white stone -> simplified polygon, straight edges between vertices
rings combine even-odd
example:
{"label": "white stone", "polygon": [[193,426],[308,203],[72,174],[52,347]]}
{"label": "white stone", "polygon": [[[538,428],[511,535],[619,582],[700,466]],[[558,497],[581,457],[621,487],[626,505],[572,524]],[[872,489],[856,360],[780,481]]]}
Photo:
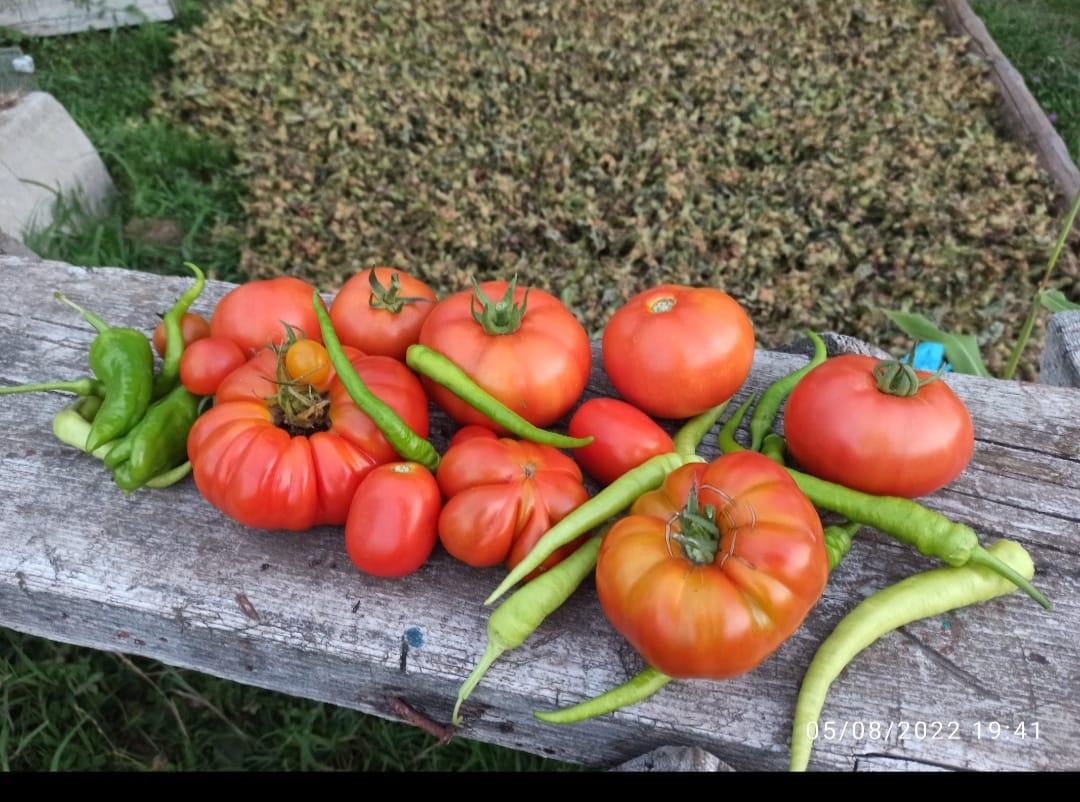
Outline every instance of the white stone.
{"label": "white stone", "polygon": [[103,162],[90,141],[64,108],[52,95],[41,91],[14,97],[12,105],[0,107],[0,230],[22,239],[35,230],[47,227],[55,220],[57,198],[62,198],[65,204],[77,203],[90,215],[101,214],[114,190],[114,185]]}

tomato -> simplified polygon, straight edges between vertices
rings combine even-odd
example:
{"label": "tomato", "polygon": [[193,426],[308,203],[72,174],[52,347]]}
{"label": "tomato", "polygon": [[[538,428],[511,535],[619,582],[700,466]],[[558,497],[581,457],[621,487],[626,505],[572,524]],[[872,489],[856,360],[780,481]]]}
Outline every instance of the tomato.
{"label": "tomato", "polygon": [[593,440],[589,445],[574,449],[573,454],[586,473],[605,485],[654,456],[675,451],[673,439],[660,425],[640,409],[619,399],[596,397],[583,402],[572,415],[566,432],[573,437],[593,436]]}
{"label": "tomato", "polygon": [[323,392],[328,388],[332,370],[329,355],[324,345],[317,341],[304,338],[289,344],[285,353],[285,366],[289,377],[295,381],[305,383]]}
{"label": "tomato", "polygon": [[[798,629],[825,589],[829,566],[822,526],[816,509],[782,467],[760,453],[747,451],[724,455],[709,463],[690,463],[671,472],[662,486],[639,497],[627,515],[615,522],[603,540],[596,562],[596,588],[605,616],[651,666],[670,677],[720,679],[739,675],[756,667]],[[694,510],[713,520],[705,527],[684,514]]]}
{"label": "tomato", "polygon": [[[974,428],[967,406],[943,380],[937,379],[920,386],[915,395],[903,396],[881,390],[874,370],[883,364],[899,364],[864,355],[848,354],[829,358],[806,374],[792,390],[784,410],[784,431],[789,452],[800,467],[811,474],[867,493],[913,498],[931,493],[954,481],[970,462],[974,451]],[[932,375],[924,371],[913,371],[923,381]]]}
{"label": "tomato", "polygon": [[[188,312],[183,314],[181,318],[181,327],[182,337],[185,347],[198,340],[210,336],[210,323],[200,314]],[[154,349],[158,355],[163,357],[165,353],[167,340],[164,321],[158,323],[152,334],[152,341]]]}
{"label": "tomato", "polygon": [[345,546],[350,559],[361,572],[379,577],[401,577],[418,569],[429,557],[437,541],[437,523],[442,504],[440,489],[432,473],[420,463],[406,461],[386,463],[371,470],[361,482],[352,498],[345,527]]}
{"label": "tomato", "polygon": [[239,285],[228,292],[216,305],[210,320],[211,335],[233,339],[250,357],[268,344],[281,344],[287,337],[286,323],[307,337],[321,342],[321,332],[313,303],[315,287],[297,277],[283,276],[278,278],[257,280]]}
{"label": "tomato", "polygon": [[[401,460],[371,418],[357,407],[335,373],[325,394],[316,394],[306,409],[292,394],[285,399],[288,412],[278,400],[278,353],[266,347],[220,382],[213,407],[198,417],[188,436],[188,453],[196,486],[211,504],[238,522],[255,528],[303,530],[322,524],[340,525],[346,522],[350,504],[360,482],[375,466]],[[388,357],[367,355],[346,346],[345,352],[370,391],[392,407],[417,434],[426,438],[429,428],[428,401],[418,379],[403,363]]]}
{"label": "tomato", "polygon": [[[493,281],[480,284],[476,289],[455,293],[439,302],[425,320],[417,341],[449,358],[487,392],[534,425],[544,427],[562,418],[576,404],[589,378],[593,357],[588,334],[572,312],[556,297],[538,288],[523,288],[511,282]],[[483,414],[426,376],[422,381],[431,399],[460,424],[482,424],[500,433],[507,433]]]}
{"label": "tomato", "polygon": [[357,272],[345,282],[331,303],[329,311],[332,324],[341,342],[371,354],[382,354],[404,361],[407,348],[418,340],[420,328],[437,303],[436,293],[430,286],[418,278],[391,267],[374,267]]}
{"label": "tomato", "polygon": [[[447,449],[435,474],[445,501],[438,521],[438,535],[443,546],[454,557],[474,567],[486,567],[504,563],[510,568],[516,565],[547,530],[589,497],[580,469],[573,459],[553,447],[510,438],[492,438],[480,436],[465,439]],[[558,563],[579,545],[579,539],[552,554],[534,573],[538,573]]]}
{"label": "tomato", "polygon": [[601,344],[604,368],[612,384],[621,397],[654,417],[676,419],[692,417],[731,398],[749,376],[755,350],[753,324],[745,311],[731,296],[715,288],[665,284],[641,292],[615,311],[604,328]]}
{"label": "tomato", "polygon": [[461,427],[455,432],[448,444],[449,448],[465,440],[477,437],[492,439],[498,439],[499,435],[486,426],[474,424]]}
{"label": "tomato", "polygon": [[223,379],[246,362],[247,358],[242,349],[234,341],[225,338],[208,336],[198,340],[187,346],[182,354],[179,369],[181,383],[193,394],[205,396],[214,395]]}

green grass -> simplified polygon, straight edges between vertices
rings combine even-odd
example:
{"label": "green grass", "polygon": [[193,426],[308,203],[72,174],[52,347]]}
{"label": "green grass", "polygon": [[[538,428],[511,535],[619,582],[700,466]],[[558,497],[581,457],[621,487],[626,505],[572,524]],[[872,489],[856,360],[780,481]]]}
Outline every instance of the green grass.
{"label": "green grass", "polygon": [[[104,219],[84,222],[75,234],[64,233],[61,226],[29,236],[26,244],[40,255],[86,265],[122,266],[156,273],[188,275],[182,263],[190,260],[202,266],[212,277],[235,281],[240,243],[219,235],[214,227],[240,218],[242,185],[230,169],[235,160],[225,145],[187,134],[151,116],[155,79],[169,72],[172,36],[177,28],[191,27],[201,18],[201,3],[182,0],[176,22],[33,40],[14,32],[0,33],[0,44],[15,44],[34,55],[38,87],[57,97],[96,146],[118,189],[111,211]],[[81,217],[79,210],[61,201],[57,219],[62,223]],[[140,236],[137,230],[155,222],[163,236]]]}
{"label": "green grass", "polygon": [[[302,700],[146,660],[59,644],[0,628],[0,770],[442,770],[535,771],[579,768],[461,739],[442,745],[421,730],[334,706]],[[242,183],[232,174],[233,156],[224,145],[185,134],[151,116],[155,82],[169,74],[172,33],[198,23],[203,3],[180,0],[177,22],[40,40],[0,31],[0,46],[13,43],[34,54],[40,87],[60,100],[96,145],[119,189],[111,214],[74,235],[49,230],[30,237],[27,244],[42,256],[84,265],[112,265],[156,272],[184,274],[185,259],[201,265],[214,277],[236,281],[241,244],[221,231],[242,229]],[[1054,121],[1075,161],[1080,159],[1080,4],[1075,0],[977,0],[972,5]],[[171,236],[151,238],[136,232],[154,220]]]}
{"label": "green grass", "polygon": [[981,18],[995,42],[1024,79],[1033,96],[1051,119],[1074,161],[1080,163],[1080,3],[1075,0],[974,0],[970,6]]}
{"label": "green grass", "polygon": [[445,745],[418,728],[391,722],[333,705],[307,701],[194,672],[175,669],[152,660],[66,646],[0,628],[0,771],[525,771],[581,770],[525,753],[455,738]]}

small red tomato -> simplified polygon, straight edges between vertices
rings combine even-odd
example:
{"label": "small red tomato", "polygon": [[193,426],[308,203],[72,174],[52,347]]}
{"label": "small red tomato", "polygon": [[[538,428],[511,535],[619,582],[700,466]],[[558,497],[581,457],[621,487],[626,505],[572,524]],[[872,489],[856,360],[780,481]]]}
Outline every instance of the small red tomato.
{"label": "small red tomato", "polygon": [[421,280],[393,267],[375,267],[357,272],[346,281],[331,303],[329,314],[336,333],[343,344],[353,346],[367,353],[390,356],[404,362],[408,346],[418,341],[419,332],[425,320],[436,304],[436,294],[432,288]]}
{"label": "small red tomato", "polygon": [[179,369],[181,383],[193,394],[204,396],[214,395],[223,379],[247,361],[245,354],[237,344],[231,340],[218,337],[205,337],[189,344],[182,354]]}
{"label": "small red tomato", "polygon": [[590,476],[605,485],[654,456],[673,452],[675,447],[671,436],[647,414],[629,403],[613,398],[592,398],[581,404],[569,420],[567,432],[571,437],[593,437],[591,444],[573,450],[574,458]]}
{"label": "small red tomato", "polygon": [[433,474],[421,464],[406,461],[386,463],[372,469],[360,483],[351,502],[345,526],[345,542],[347,553],[354,564],[362,573],[383,577],[402,577],[418,569],[429,557],[437,541],[437,524],[442,504],[440,489]]}
{"label": "small red tomato", "polygon": [[[189,312],[184,314],[181,319],[181,328],[182,336],[185,347],[198,340],[210,336],[210,325],[208,320],[201,315]],[[165,356],[167,340],[164,321],[160,321],[153,331],[152,340],[154,349],[159,356]]]}

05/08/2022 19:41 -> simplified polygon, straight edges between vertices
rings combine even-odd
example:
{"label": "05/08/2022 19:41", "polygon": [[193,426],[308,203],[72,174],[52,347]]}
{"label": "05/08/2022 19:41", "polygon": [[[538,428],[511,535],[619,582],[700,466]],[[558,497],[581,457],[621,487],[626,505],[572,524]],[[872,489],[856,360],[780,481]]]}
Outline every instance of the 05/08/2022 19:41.
{"label": "05/08/2022 19:41", "polygon": [[891,721],[843,721],[823,720],[811,722],[807,725],[809,739],[833,742],[852,741],[873,741],[885,743],[897,743],[910,740],[958,740],[969,737],[979,740],[1001,740],[1008,739],[1037,741],[1041,738],[1040,724],[1037,720],[1031,721],[1020,720],[1016,722],[992,721],[975,721],[966,726],[956,720],[912,721],[905,720]]}

